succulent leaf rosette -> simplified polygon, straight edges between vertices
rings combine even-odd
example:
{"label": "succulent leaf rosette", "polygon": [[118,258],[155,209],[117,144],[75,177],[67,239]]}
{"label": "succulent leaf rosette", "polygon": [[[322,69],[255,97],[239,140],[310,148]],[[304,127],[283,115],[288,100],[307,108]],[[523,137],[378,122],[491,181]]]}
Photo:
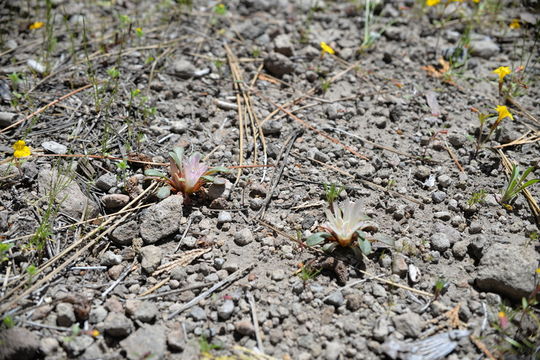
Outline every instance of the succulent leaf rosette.
{"label": "succulent leaf rosette", "polygon": [[321,227],[326,231],[316,233],[310,236],[306,240],[306,245],[311,246],[319,245],[327,241],[331,241],[323,246],[323,250],[328,251],[333,251],[339,245],[343,247],[351,247],[356,252],[359,250],[366,255],[371,252],[371,245],[370,241],[366,239],[366,235],[361,229],[365,224],[364,222],[370,218],[361,212],[361,203],[347,200],[339,206],[335,202],[331,204],[330,208],[324,210],[328,221]]}
{"label": "succulent leaf rosette", "polygon": [[149,169],[145,171],[145,175],[159,178],[168,184],[157,191],[158,197],[165,198],[170,195],[171,191],[178,192],[188,196],[199,191],[205,183],[214,181],[213,175],[219,172],[230,172],[227,168],[222,166],[210,168],[205,164],[201,162],[201,154],[197,152],[186,158],[184,155],[184,149],[176,146],[173,151],[169,153],[170,157],[170,178],[160,171],[155,169]]}

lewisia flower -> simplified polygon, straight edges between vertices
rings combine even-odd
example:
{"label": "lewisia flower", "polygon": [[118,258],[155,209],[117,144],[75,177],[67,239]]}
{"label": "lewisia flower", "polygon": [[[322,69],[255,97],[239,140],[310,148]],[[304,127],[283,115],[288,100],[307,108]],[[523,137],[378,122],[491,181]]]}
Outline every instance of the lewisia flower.
{"label": "lewisia flower", "polygon": [[29,147],[26,144],[24,140],[17,140],[12,147],[14,150],[13,156],[18,159],[19,158],[27,157],[31,155],[31,151]]}
{"label": "lewisia flower", "polygon": [[360,202],[352,202],[348,200],[339,207],[333,202],[331,206],[332,211],[325,209],[325,213],[327,217],[328,221],[323,227],[331,234],[334,240],[344,247],[349,246],[356,240],[358,236],[357,231],[363,226],[362,221],[368,219],[361,211],[361,206]]}
{"label": "lewisia flower", "polygon": [[512,115],[509,111],[507,107],[502,105],[498,105],[496,108],[497,114],[498,112],[498,117],[497,122],[499,122],[508,117],[513,120],[514,120]]}
{"label": "lewisia flower", "polygon": [[199,153],[195,153],[182,162],[182,168],[179,169],[175,163],[171,161],[172,180],[175,188],[180,189],[185,194],[190,194],[198,191],[205,181],[202,177],[208,172],[208,166],[200,162],[201,156]]}
{"label": "lewisia flower", "polygon": [[335,52],[333,48],[328,45],[324,42],[321,42],[320,44],[322,51],[323,55],[324,53],[328,53],[332,55],[336,53]]}
{"label": "lewisia flower", "polygon": [[506,66],[502,66],[492,71],[492,72],[499,75],[499,82],[502,82],[504,78],[505,77],[511,73],[511,71],[510,67]]}

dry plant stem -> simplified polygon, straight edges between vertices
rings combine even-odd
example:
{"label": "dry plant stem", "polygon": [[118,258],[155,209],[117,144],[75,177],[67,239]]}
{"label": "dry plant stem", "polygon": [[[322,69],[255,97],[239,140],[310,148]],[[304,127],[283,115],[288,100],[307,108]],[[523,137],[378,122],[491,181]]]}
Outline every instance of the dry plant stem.
{"label": "dry plant stem", "polygon": [[169,315],[167,319],[169,320],[173,318],[177,315],[190,308],[198,303],[205,298],[209,296],[217,290],[225,286],[230,284],[244,276],[248,274],[256,265],[251,265],[246,268],[242,270],[236,272],[228,276],[224,279],[220,281],[215,284],[209,289],[203,292],[184,305],[179,309],[173,312]]}
{"label": "dry plant stem", "polygon": [[493,360],[497,360],[497,359],[487,348],[485,344],[480,341],[480,339],[472,335],[469,336],[469,337],[472,342],[476,345],[478,349],[482,351],[486,356],[488,359]]}
{"label": "dry plant stem", "polygon": [[202,284],[197,284],[193,285],[180,289],[178,289],[162,292],[158,294],[148,295],[140,295],[135,299],[142,300],[146,300],[173,295],[192,290],[210,286],[212,284],[206,283]]}
{"label": "dry plant stem", "polygon": [[264,348],[260,332],[256,306],[255,300],[253,296],[249,290],[246,295],[248,299],[251,308],[252,316],[252,321],[254,325],[255,335],[257,343],[257,345],[260,351],[264,353]]}
{"label": "dry plant stem", "polygon": [[166,50],[161,54],[153,61],[148,79],[148,85],[146,89],[146,95],[149,96],[152,81],[154,77],[155,69],[160,60],[164,57],[171,53],[174,49],[175,48],[170,48]]}
{"label": "dry plant stem", "polygon": [[279,154],[277,163],[281,163],[279,169],[275,172],[271,182],[272,184],[270,191],[268,192],[261,208],[253,218],[262,218],[264,215],[267,207],[271,200],[273,194],[280,180],[287,162],[287,158],[294,143],[299,136],[303,133],[302,129],[295,131],[289,138]]}
{"label": "dry plant stem", "polygon": [[142,294],[139,296],[143,297],[153,293],[153,292],[157,290],[170,281],[171,277],[169,276],[158,283],[146,291]]}
{"label": "dry plant stem", "polygon": [[506,100],[515,107],[522,113],[531,120],[540,125],[540,120],[536,119],[532,114],[525,109],[516,101],[512,98],[511,97],[507,97]]}
{"label": "dry plant stem", "polygon": [[457,157],[450,147],[448,145],[446,141],[447,140],[444,140],[444,144],[447,151],[449,155],[455,163],[458,168],[460,172],[464,172],[464,170]]}
{"label": "dry plant stem", "polygon": [[101,297],[104,298],[112,291],[113,291],[116,286],[122,281],[124,280],[124,279],[130,272],[135,270],[138,266],[136,259],[135,261],[133,261],[132,265],[125,269],[118,278],[118,279],[113,282],[114,283],[102,293]]}
{"label": "dry plant stem", "polygon": [[533,134],[527,133],[523,135],[519,138],[509,143],[504,144],[495,146],[492,148],[497,149],[501,149],[507,147],[526,144],[533,143],[539,141],[540,141],[540,131],[538,131]]}
{"label": "dry plant stem", "polygon": [[[79,256],[99,241],[103,237],[112,231],[128,217],[131,213],[126,213],[123,217],[113,224],[112,224],[102,233],[92,240],[88,240],[102,229],[106,227],[115,220],[116,216],[110,218],[99,227],[95,229],[65,249],[56,256],[48,261],[39,268],[37,270],[36,276],[43,272],[47,268],[51,266],[65,256],[74,249],[82,244],[86,241],[88,241],[86,245],[75,253],[55,269],[41,279],[37,281],[20,294],[14,297],[15,293],[26,285],[25,281],[19,281],[19,285],[16,286],[0,298],[0,314],[4,313],[15,304],[52,279],[72,262],[78,259]],[[134,204],[146,196],[150,192],[154,190],[157,185],[153,183],[136,198],[126,205],[121,211],[127,210]],[[10,302],[5,301],[9,298],[13,298]]]}
{"label": "dry plant stem", "polygon": [[93,86],[93,84],[89,84],[77,89],[55,100],[35,111],[29,115],[22,119],[0,130],[0,134],[5,132],[10,129],[16,127],[22,123],[30,119],[51,107],[64,100],[72,96]]}
{"label": "dry plant stem", "polygon": [[[540,207],[528,189],[523,189],[522,192],[526,198],[537,223],[540,224]],[[501,158],[507,177],[512,171],[512,163],[509,159],[504,153],[501,149],[496,149],[497,153]]]}

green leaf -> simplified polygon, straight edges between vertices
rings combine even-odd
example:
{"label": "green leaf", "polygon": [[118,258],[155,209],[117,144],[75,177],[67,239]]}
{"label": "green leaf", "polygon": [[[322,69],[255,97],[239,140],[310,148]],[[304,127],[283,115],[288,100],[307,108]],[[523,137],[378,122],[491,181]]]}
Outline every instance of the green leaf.
{"label": "green leaf", "polygon": [[210,176],[206,175],[204,175],[200,177],[208,182],[213,182],[215,181],[215,177]]}
{"label": "green leaf", "polygon": [[369,255],[372,251],[372,246],[370,241],[365,239],[359,239],[358,242],[358,247],[364,255]]}
{"label": "green leaf", "polygon": [[179,169],[182,169],[183,165],[182,166],[184,151],[184,149],[180,147],[175,147],[172,152],[169,152],[170,157],[172,158],[177,165]]}
{"label": "green leaf", "polygon": [[219,167],[214,167],[208,170],[207,173],[208,174],[214,174],[218,172],[227,173],[231,172],[232,171],[228,168],[223,166],[217,166]]}
{"label": "green leaf", "polygon": [[329,253],[333,252],[338,245],[338,243],[334,242],[330,242],[332,243],[328,243],[322,246],[322,250],[325,252]]}
{"label": "green leaf", "polygon": [[319,232],[309,236],[306,240],[306,245],[311,247],[322,243],[323,242],[329,237],[330,237],[330,234],[323,232]]}
{"label": "green leaf", "polygon": [[164,186],[160,188],[159,188],[157,192],[156,191],[156,196],[161,199],[164,199],[170,196],[171,190],[172,189],[168,186]]}
{"label": "green leaf", "polygon": [[163,178],[167,178],[167,176],[162,172],[158,170],[154,169],[148,169],[143,173],[147,176],[151,176]]}

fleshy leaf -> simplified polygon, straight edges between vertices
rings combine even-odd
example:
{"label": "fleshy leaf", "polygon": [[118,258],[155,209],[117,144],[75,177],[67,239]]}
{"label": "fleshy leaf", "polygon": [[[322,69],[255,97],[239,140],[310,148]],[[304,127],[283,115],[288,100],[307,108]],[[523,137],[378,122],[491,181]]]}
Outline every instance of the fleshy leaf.
{"label": "fleshy leaf", "polygon": [[158,170],[154,169],[148,169],[143,173],[147,176],[151,176],[163,178],[167,178],[167,176],[162,172]]}
{"label": "fleshy leaf", "polygon": [[365,255],[369,255],[372,251],[372,246],[369,240],[363,239],[359,239],[358,242],[358,247],[362,252]]}
{"label": "fleshy leaf", "polygon": [[325,252],[329,253],[333,252],[338,245],[338,243],[334,242],[330,242],[332,243],[328,243],[322,246],[322,250]]}
{"label": "fleshy leaf", "polygon": [[175,147],[172,152],[169,152],[170,157],[172,158],[180,170],[181,169],[182,169],[183,164],[182,166],[184,151],[184,149],[180,147]]}
{"label": "fleshy leaf", "polygon": [[162,186],[164,187],[159,188],[157,192],[156,191],[156,196],[161,199],[165,199],[166,198],[170,195],[171,191],[171,188],[167,186]]}
{"label": "fleshy leaf", "polygon": [[230,169],[226,167],[222,166],[217,166],[219,167],[214,167],[208,170],[207,173],[208,174],[214,174],[218,172],[227,173],[231,172],[230,171]]}
{"label": "fleshy leaf", "polygon": [[213,182],[215,181],[215,177],[210,176],[206,175],[200,177],[208,182]]}
{"label": "fleshy leaf", "polygon": [[323,242],[330,236],[330,234],[323,232],[319,232],[309,236],[306,240],[306,245],[311,247],[322,243]]}

